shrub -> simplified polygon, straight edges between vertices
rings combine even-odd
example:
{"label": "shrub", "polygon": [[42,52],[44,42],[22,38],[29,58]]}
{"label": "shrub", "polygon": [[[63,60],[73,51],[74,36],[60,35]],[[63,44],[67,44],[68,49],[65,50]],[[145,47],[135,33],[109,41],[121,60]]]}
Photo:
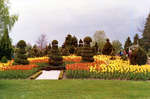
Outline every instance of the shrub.
{"label": "shrub", "polygon": [[62,45],[61,54],[63,56],[68,56],[70,54],[68,48],[65,48],[65,45]]}
{"label": "shrub", "polygon": [[8,33],[8,29],[5,29],[4,33],[1,38],[0,43],[0,60],[4,55],[7,59],[11,60],[13,53],[13,49],[11,40]]}
{"label": "shrub", "polygon": [[52,43],[52,48],[49,54],[49,64],[51,65],[58,66],[63,64],[63,59],[60,52],[58,48],[58,41],[57,40],[53,40]]}
{"label": "shrub", "polygon": [[8,61],[9,60],[5,57],[7,56],[3,56],[1,60],[2,63],[7,63]]}
{"label": "shrub", "polygon": [[14,65],[24,65],[29,64],[29,61],[27,60],[26,49],[25,51],[26,44],[24,40],[20,40],[17,44],[17,49],[18,47],[17,52],[15,56],[14,63]]}
{"label": "shrub", "polygon": [[113,48],[112,44],[110,43],[109,39],[105,40],[107,41],[104,46],[103,51],[102,49],[102,54],[107,55],[111,55]]}
{"label": "shrub", "polygon": [[95,55],[98,53],[98,46],[97,41],[93,47]]}
{"label": "shrub", "polygon": [[88,62],[93,62],[94,60],[93,55],[94,57],[94,52],[93,48],[91,48],[90,44],[92,41],[93,40],[89,37],[85,37],[84,40],[84,47],[83,47],[81,52],[82,60]]}
{"label": "shrub", "polygon": [[147,57],[146,52],[141,48],[140,47],[136,48],[136,49],[132,51],[130,59],[130,64],[135,65],[142,65],[146,64],[147,60]]}
{"label": "shrub", "polygon": [[35,68],[31,70],[10,70],[0,71],[0,79],[25,79],[29,77],[38,71],[37,68]]}
{"label": "shrub", "polygon": [[80,38],[78,49],[77,47],[77,53],[76,51],[77,56],[81,56],[81,54],[83,46],[83,42]]}

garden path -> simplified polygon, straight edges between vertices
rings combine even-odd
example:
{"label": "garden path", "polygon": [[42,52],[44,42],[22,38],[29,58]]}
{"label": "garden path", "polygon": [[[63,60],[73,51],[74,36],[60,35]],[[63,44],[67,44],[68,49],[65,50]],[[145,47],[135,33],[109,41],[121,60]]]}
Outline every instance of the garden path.
{"label": "garden path", "polygon": [[49,71],[43,71],[41,75],[40,76],[35,79],[37,80],[58,80],[59,79],[60,71],[58,70],[53,70]]}

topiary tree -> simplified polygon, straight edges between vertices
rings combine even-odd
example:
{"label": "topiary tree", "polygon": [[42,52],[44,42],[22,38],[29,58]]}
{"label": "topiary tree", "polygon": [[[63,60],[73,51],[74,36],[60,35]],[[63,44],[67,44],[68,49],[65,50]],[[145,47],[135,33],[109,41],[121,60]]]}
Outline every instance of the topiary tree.
{"label": "topiary tree", "polygon": [[112,51],[113,51],[113,47],[109,40],[110,39],[107,39],[103,49],[102,52],[102,54],[107,55],[111,55]]}
{"label": "topiary tree", "polygon": [[143,33],[142,36],[143,36],[140,40],[140,45],[143,49],[144,47],[144,49],[147,53],[150,49],[150,12],[149,14],[144,25],[144,30],[141,32]]}
{"label": "topiary tree", "polygon": [[8,60],[4,55],[1,59],[2,64],[3,63],[7,63],[8,61]]}
{"label": "topiary tree", "polygon": [[62,45],[61,54],[62,56],[66,56],[70,55],[68,48],[65,48],[65,44]]}
{"label": "topiary tree", "polygon": [[72,35],[68,34],[65,40],[64,45],[65,43],[65,48],[67,48],[68,49],[70,54],[75,54],[76,52],[76,50],[78,46],[78,40],[74,35],[72,38]]}
{"label": "topiary tree", "polygon": [[51,49],[51,44],[49,42],[49,46],[48,44],[43,51],[44,56],[48,55],[48,54]]}
{"label": "topiary tree", "polygon": [[49,64],[54,66],[58,66],[63,64],[63,59],[60,52],[58,48],[58,41],[57,40],[53,40],[52,43],[52,48],[49,54]]}
{"label": "topiary tree", "polygon": [[81,38],[79,42],[79,47],[83,47],[83,42]]}
{"label": "topiary tree", "polygon": [[134,40],[133,44],[136,45],[139,43],[139,38],[138,34],[135,34],[134,39]]}
{"label": "topiary tree", "polygon": [[14,63],[14,65],[24,65],[29,64],[29,61],[27,60],[26,49],[25,51],[26,46],[26,42],[24,40],[20,40],[17,44],[17,49],[18,47],[17,52],[15,56]]}
{"label": "topiary tree", "polygon": [[128,37],[125,42],[124,48],[127,53],[129,51],[129,47],[133,44],[132,43],[130,39],[130,37]]}
{"label": "topiary tree", "polygon": [[78,49],[77,47],[77,54],[76,52],[77,56],[81,56],[82,49],[83,47],[83,42],[80,38]]}
{"label": "topiary tree", "polygon": [[84,38],[84,47],[83,47],[81,52],[82,60],[88,62],[93,62],[94,60],[93,55],[94,57],[94,52],[93,48],[91,48],[90,44],[92,41],[91,37],[88,37],[88,36]]}
{"label": "topiary tree", "polygon": [[147,60],[147,57],[146,52],[141,48],[139,47],[137,48],[133,51],[132,52],[130,59],[130,64],[135,65],[142,65],[146,64]]}
{"label": "topiary tree", "polygon": [[98,43],[96,42],[94,46],[94,53],[97,54],[98,52]]}
{"label": "topiary tree", "polygon": [[8,59],[10,60],[12,57],[13,53],[13,49],[10,38],[8,33],[8,29],[6,28],[4,33],[0,41],[0,59],[4,56]]}
{"label": "topiary tree", "polygon": [[34,57],[40,57],[40,51],[38,47],[37,48],[37,44],[36,46],[35,44],[31,50],[31,55]]}

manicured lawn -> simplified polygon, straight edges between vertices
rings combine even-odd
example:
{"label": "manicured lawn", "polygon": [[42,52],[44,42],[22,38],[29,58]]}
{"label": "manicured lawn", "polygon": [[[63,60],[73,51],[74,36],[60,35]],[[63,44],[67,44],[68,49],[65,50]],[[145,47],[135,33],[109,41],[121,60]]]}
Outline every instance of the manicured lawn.
{"label": "manicured lawn", "polygon": [[150,97],[150,82],[148,81],[131,81],[103,80],[58,80],[60,81],[52,80],[43,80],[39,81],[33,80],[0,80],[0,99],[146,99],[144,98],[149,99]]}

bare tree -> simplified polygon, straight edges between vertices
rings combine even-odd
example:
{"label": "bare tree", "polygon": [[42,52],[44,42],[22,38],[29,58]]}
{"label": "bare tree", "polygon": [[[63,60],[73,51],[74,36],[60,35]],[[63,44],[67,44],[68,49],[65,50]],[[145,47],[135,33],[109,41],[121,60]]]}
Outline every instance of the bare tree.
{"label": "bare tree", "polygon": [[47,35],[45,34],[41,34],[36,42],[40,50],[44,49],[46,47],[47,43]]}

